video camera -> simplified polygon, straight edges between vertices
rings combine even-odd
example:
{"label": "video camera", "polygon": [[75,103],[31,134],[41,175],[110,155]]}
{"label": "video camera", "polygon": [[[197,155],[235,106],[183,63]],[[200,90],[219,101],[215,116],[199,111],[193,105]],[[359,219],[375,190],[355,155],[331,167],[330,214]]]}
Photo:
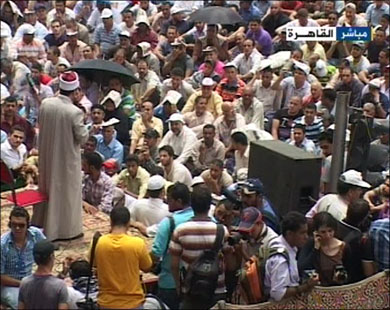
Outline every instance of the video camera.
{"label": "video camera", "polygon": [[249,234],[243,234],[239,232],[235,231],[236,232],[232,232],[232,233],[229,237],[228,235],[227,241],[229,246],[233,246],[237,244],[242,240],[247,241],[249,240]]}

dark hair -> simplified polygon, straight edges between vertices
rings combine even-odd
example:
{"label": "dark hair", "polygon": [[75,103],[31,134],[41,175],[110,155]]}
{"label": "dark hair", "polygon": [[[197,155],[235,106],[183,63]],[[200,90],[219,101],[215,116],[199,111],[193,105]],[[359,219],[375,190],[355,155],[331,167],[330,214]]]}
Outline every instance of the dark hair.
{"label": "dark hair", "polygon": [[390,14],[383,14],[381,18],[386,18],[384,19],[389,20],[390,16]]}
{"label": "dark hair", "polygon": [[135,16],[133,10],[132,12],[131,8],[127,8],[125,9],[120,13],[123,14],[129,13],[134,17]]}
{"label": "dark hair", "polygon": [[103,162],[103,161],[100,155],[94,152],[90,152],[89,154],[88,152],[83,154],[83,159],[87,162],[88,166],[93,166],[96,170],[100,170],[102,166]]}
{"label": "dark hair", "polygon": [[326,141],[332,144],[333,142],[333,132],[328,130],[323,132],[319,135],[319,139],[317,140],[322,141]]}
{"label": "dark hair", "polygon": [[251,22],[255,22],[260,24],[261,26],[261,19],[258,17],[254,16],[249,19],[249,24]]}
{"label": "dark hair", "polygon": [[42,66],[41,64],[37,62],[33,62],[31,66],[31,69],[35,69],[39,71],[40,72],[42,72]]}
{"label": "dark hair", "polygon": [[212,124],[207,124],[203,127],[203,131],[206,129],[212,129],[215,133],[216,129],[215,126]]}
{"label": "dark hair", "polygon": [[191,206],[193,209],[195,214],[202,213],[206,213],[210,208],[210,207],[212,200],[211,192],[209,188],[205,185],[202,184],[193,188],[193,190],[191,194]]}
{"label": "dark hair", "polygon": [[45,256],[37,255],[33,255],[34,261],[37,265],[47,265],[49,262],[51,258],[51,254],[54,254],[52,253]]}
{"label": "dark hair", "polygon": [[239,144],[247,146],[248,144],[248,139],[246,135],[244,133],[240,132],[236,132],[231,135],[231,137],[232,141]]}
{"label": "dark hair", "polygon": [[97,143],[97,138],[95,136],[91,135],[91,137],[90,135],[87,141],[93,142],[93,143],[96,147]]}
{"label": "dark hair", "polygon": [[54,55],[59,56],[60,56],[60,51],[58,47],[56,46],[52,46],[48,49],[52,51]]}
{"label": "dark hair", "polygon": [[165,145],[163,146],[159,149],[159,153],[161,153],[163,151],[167,152],[170,157],[173,157],[174,155],[174,151],[172,147],[172,146],[169,145]]}
{"label": "dark hair", "polygon": [[11,217],[22,217],[26,218],[27,225],[29,225],[30,220],[30,216],[27,210],[24,208],[17,206],[15,206],[10,213],[9,218],[10,221],[11,219]]}
{"label": "dark hair", "polygon": [[317,231],[321,226],[325,226],[331,228],[335,231],[337,231],[337,221],[330,213],[326,212],[318,212],[313,218],[313,229]]}
{"label": "dark hair", "polygon": [[315,110],[316,112],[317,108],[317,107],[315,103],[310,103],[303,109],[308,109]]}
{"label": "dark hair", "polygon": [[4,101],[5,102],[16,103],[17,105],[17,98],[14,96],[9,96],[5,98]]}
{"label": "dark hair", "polygon": [[62,24],[62,22],[58,19],[53,19],[50,24],[51,25],[56,22],[58,22],[61,26]]}
{"label": "dark hair", "polygon": [[176,26],[172,25],[170,25],[167,29],[167,33],[169,29],[174,29],[172,30],[178,31]]}
{"label": "dark hair", "polygon": [[171,77],[173,76],[177,76],[183,78],[185,77],[184,71],[180,68],[178,67],[176,67],[172,69],[170,73]]}
{"label": "dark hair", "polygon": [[[339,15],[337,11],[332,11],[328,13],[326,17],[329,18],[330,15],[336,15],[338,19]],[[333,1],[326,1],[328,2],[332,2],[333,4]]]}
{"label": "dark hair", "polygon": [[208,64],[211,66],[212,66],[213,69],[215,69],[216,63],[212,60],[205,60],[204,63],[205,65]]}
{"label": "dark hair", "polygon": [[105,114],[105,110],[103,106],[104,105],[93,105],[91,108],[91,112],[96,109],[98,109],[104,112]]}
{"label": "dark hair", "polygon": [[168,188],[167,192],[168,196],[175,200],[181,200],[183,206],[185,206],[189,205],[190,201],[190,192],[188,188],[184,183],[176,182]]}
{"label": "dark hair", "polygon": [[136,62],[137,66],[142,62],[144,62],[147,66],[149,69],[149,64],[148,63],[144,58],[140,58],[139,60],[138,58],[137,64]]}
{"label": "dark hair", "polygon": [[289,211],[283,218],[281,222],[281,228],[283,237],[284,236],[286,236],[288,231],[295,232],[297,232],[303,225],[308,224],[304,215],[296,211]]}
{"label": "dark hair", "polygon": [[369,205],[367,201],[363,199],[359,199],[348,205],[347,213],[346,217],[350,223],[352,223],[357,225],[361,223],[367,216],[368,215],[370,210]]}
{"label": "dark hair", "polygon": [[196,97],[194,103],[197,104],[198,104],[199,101],[203,98],[204,98],[204,97],[200,95]]}
{"label": "dark hair", "polygon": [[303,124],[295,124],[293,128],[295,131],[295,129],[299,129],[302,130],[303,133],[306,133],[306,126]]}
{"label": "dark hair", "polygon": [[350,72],[352,76],[355,72],[352,67],[348,66],[342,69],[343,70],[349,70]]}
{"label": "dark hair", "polygon": [[335,102],[337,97],[337,92],[333,89],[329,88],[325,88],[322,93],[322,97],[327,99],[333,102]]}
{"label": "dark hair", "polygon": [[301,57],[303,57],[303,52],[300,48],[296,48],[292,50],[294,51],[291,52],[291,54],[295,52],[297,52],[301,54]]}
{"label": "dark hair", "polygon": [[91,274],[90,265],[88,261],[86,260],[79,260],[72,262],[69,268],[69,272],[70,278],[73,280],[82,277],[89,277]]}
{"label": "dark hair", "polygon": [[351,190],[359,188],[360,187],[350,184],[346,183],[339,179],[337,183],[337,193],[340,195],[344,195],[348,193]]}
{"label": "dark hair", "polygon": [[19,131],[24,133],[25,135],[25,129],[19,125],[14,125],[10,130],[10,135],[14,133],[15,131]]}
{"label": "dark hair", "polygon": [[126,159],[126,164],[133,162],[135,162],[137,165],[138,167],[139,163],[139,159],[138,156],[134,154],[130,154]]}
{"label": "dark hair", "polygon": [[71,95],[76,89],[71,91],[67,91],[62,89],[59,89],[59,94],[64,95],[62,96],[67,96],[67,97]]}
{"label": "dark hair", "polygon": [[217,166],[218,168],[223,169],[224,165],[224,162],[220,159],[215,159],[211,161],[210,166],[213,165]]}
{"label": "dark hair", "polygon": [[385,47],[387,48],[383,48],[380,52],[384,52],[386,54],[386,58],[389,58],[390,51],[389,47]]}
{"label": "dark hair", "polygon": [[150,172],[149,170],[150,176],[156,175],[159,175],[164,177],[164,169],[160,166],[152,166],[154,167],[150,168]]}
{"label": "dark hair", "polygon": [[216,206],[217,207],[221,205],[224,205],[226,210],[229,211],[233,211],[235,206],[235,204],[231,201],[228,199],[223,199],[219,201]]}
{"label": "dark hair", "polygon": [[110,214],[111,226],[125,226],[129,223],[130,219],[130,214],[129,210],[125,207],[120,206],[116,206],[111,210]]}
{"label": "dark hair", "polygon": [[247,41],[251,41],[253,46],[256,46],[256,43],[254,39],[250,38],[245,38],[244,42]]}

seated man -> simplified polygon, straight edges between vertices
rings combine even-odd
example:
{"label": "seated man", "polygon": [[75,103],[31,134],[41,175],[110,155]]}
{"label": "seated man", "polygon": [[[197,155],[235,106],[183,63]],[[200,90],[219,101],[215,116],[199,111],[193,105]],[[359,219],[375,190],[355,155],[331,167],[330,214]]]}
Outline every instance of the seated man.
{"label": "seated man", "polygon": [[139,166],[139,160],[137,155],[129,155],[126,160],[126,169],[122,170],[114,182],[119,187],[123,189],[125,193],[136,199],[140,199],[144,197],[146,193],[148,181],[150,176],[148,172],[143,168]]}
{"label": "seated man", "polygon": [[[39,228],[30,226],[30,217],[26,209],[19,207],[15,207],[11,212],[9,218],[9,223],[10,231],[4,233],[1,237],[1,303],[14,309],[18,309],[18,299],[19,289],[22,278],[23,278],[32,274],[33,260],[33,248],[36,243],[46,238],[45,237]],[[15,263],[20,261],[20,265]]]}
{"label": "seated man", "polygon": [[195,111],[185,113],[183,117],[185,122],[190,129],[195,133],[198,139],[202,137],[203,133],[203,129],[205,125],[214,123],[214,118],[212,114],[207,110],[207,99],[201,96],[195,98]]}
{"label": "seated man", "polygon": [[199,95],[207,99],[207,110],[214,115],[214,117],[218,116],[222,114],[222,101],[223,103],[221,96],[216,92],[212,90],[215,84],[214,80],[207,77],[202,80],[202,86],[200,91],[196,91],[188,100],[181,112],[184,114],[190,112],[194,110],[195,100]]}
{"label": "seated man", "polygon": [[291,135],[291,131],[293,124],[294,120],[295,120],[303,115],[302,108],[302,99],[297,96],[293,96],[290,101],[288,108],[281,109],[276,112],[272,121],[272,135],[274,139],[284,141],[288,139]]}
{"label": "seated man", "polygon": [[[169,210],[168,205],[164,203],[163,199],[165,195],[165,180],[162,176],[158,175],[153,175],[149,180],[147,186],[147,193],[149,198],[145,199],[138,200],[132,207],[131,211],[132,217],[132,222],[139,222],[147,227],[160,223],[162,219],[170,214]],[[137,224],[132,223],[133,226],[137,226]]]}
{"label": "seated man", "polygon": [[183,73],[183,78],[187,78],[191,76],[194,70],[194,64],[193,60],[186,52],[186,44],[181,40],[176,40],[172,44],[172,52],[167,55],[165,63],[162,70],[163,76],[167,76],[173,69],[180,69]]}
{"label": "seated man", "polygon": [[178,92],[182,95],[184,101],[185,103],[188,99],[195,91],[191,85],[186,81],[182,80],[184,79],[184,71],[180,68],[175,67],[177,68],[172,69],[170,73],[170,78],[164,80],[162,84],[162,92],[161,97],[165,97],[168,91],[170,90],[174,90]]}
{"label": "seated man", "polygon": [[317,149],[313,141],[310,140],[306,138],[306,132],[305,125],[300,124],[296,124],[293,128],[293,132],[292,133],[293,139],[289,139],[285,142],[291,145],[295,146],[307,152],[313,153],[317,153]]}
{"label": "seated man", "polygon": [[249,163],[249,158],[250,148],[248,139],[245,133],[244,132],[236,131],[238,132],[234,132],[231,136],[231,147],[234,151],[235,163],[235,168],[234,170],[237,174],[239,170],[244,168],[248,169]]}
{"label": "seated man", "polygon": [[217,159],[223,161],[225,157],[225,147],[223,143],[216,138],[216,133],[215,126],[211,124],[206,124],[203,128],[203,139],[199,140],[193,145],[191,158],[192,158],[194,162],[195,168],[203,170],[209,168],[212,162]]}
{"label": "seated man", "polygon": [[163,124],[162,120],[158,118],[153,116],[153,103],[147,101],[142,103],[141,112],[141,118],[138,118],[133,125],[132,129],[131,138],[130,154],[134,153],[136,149],[142,148],[144,141],[144,135],[147,129],[151,128],[156,130],[161,138],[163,134]]}
{"label": "seated man", "polygon": [[252,87],[248,85],[244,88],[242,93],[242,97],[237,100],[235,107],[236,112],[244,116],[247,125],[253,123],[257,127],[262,130],[264,129],[264,112],[263,103],[254,97],[254,91]]}
{"label": "seated man", "polygon": [[114,125],[120,122],[114,118],[102,124],[102,135],[96,135],[97,142],[97,146],[96,150],[103,155],[105,161],[112,158],[116,160],[119,166],[123,161],[123,145],[116,139]]}
{"label": "seated man", "polygon": [[131,236],[127,234],[130,224],[130,214],[127,208],[123,207],[115,207],[110,213],[110,218],[111,226],[110,233],[100,237],[95,250],[95,258],[99,286],[98,303],[101,308],[114,309],[134,309],[142,307],[145,298],[140,278],[140,271],[148,272],[152,266],[152,262],[145,243],[141,238]]}
{"label": "seated man", "polygon": [[303,247],[307,240],[308,236],[307,232],[308,228],[305,217],[301,214],[295,211],[291,211],[285,215],[281,224],[283,234],[271,241],[270,246],[272,247],[285,249],[288,254],[288,259],[283,255],[275,255],[271,257],[266,261],[265,270],[265,277],[264,282],[266,290],[269,293],[271,300],[278,301],[295,296],[301,293],[310,291],[314,286],[319,284],[319,277],[316,273],[305,282],[301,284],[299,275],[296,256],[299,247]]}
{"label": "seated man", "polygon": [[22,167],[24,161],[27,157],[27,148],[23,143],[25,136],[24,129],[18,125],[14,125],[11,129],[7,140],[1,144],[1,159],[11,170],[16,170]]}
{"label": "seated man", "polygon": [[34,245],[33,252],[34,261],[37,265],[37,269],[34,274],[28,276],[23,279],[20,286],[19,301],[18,309],[68,309],[68,290],[65,282],[52,274],[52,270],[54,266],[55,260],[54,251],[56,247],[53,243],[47,240],[41,240]]}
{"label": "seated man", "polygon": [[238,77],[237,65],[231,62],[224,65],[224,75],[225,77],[221,80],[216,89],[216,92],[221,96],[223,101],[234,101],[242,96],[244,87],[246,86],[245,82]]}
{"label": "seated man", "polygon": [[172,90],[168,91],[166,96],[162,99],[161,103],[154,109],[154,115],[159,118],[163,121],[163,127],[164,125],[163,131],[164,135],[169,129],[169,125],[167,121],[170,117],[174,113],[178,112],[178,105],[180,105],[182,101],[182,97],[180,93],[176,91]]}
{"label": "seated man", "polygon": [[152,128],[146,130],[144,137],[144,143],[141,149],[137,153],[139,157],[140,165],[144,168],[150,173],[154,172],[156,166],[159,161],[158,142],[160,137],[157,131]]}
{"label": "seated man", "polygon": [[109,214],[113,207],[112,204],[113,198],[114,186],[111,178],[106,173],[102,171],[102,166],[103,162],[100,156],[96,153],[84,153],[82,160],[82,168],[85,175],[86,175],[83,182],[82,194],[83,202],[83,207],[85,211],[91,214],[95,214],[99,211],[102,211]]}
{"label": "seated man", "polygon": [[231,143],[231,135],[233,130],[237,128],[242,128],[246,125],[244,117],[236,112],[234,107],[234,103],[230,102],[224,102],[222,105],[222,109],[223,115],[220,116],[215,120],[214,125],[216,127],[216,131],[219,138],[224,144],[227,149]]}
{"label": "seated man", "polygon": [[192,182],[192,177],[190,171],[182,164],[174,160],[174,152],[173,148],[169,145],[165,145],[159,149],[160,160],[160,164],[164,170],[164,178],[168,181],[173,182],[171,183],[179,182],[183,183],[189,187],[187,188],[191,188]]}
{"label": "seated man", "polygon": [[161,142],[159,146],[160,148],[166,145],[170,145],[174,150],[177,162],[181,163],[183,164],[187,162],[191,155],[191,151],[193,146],[196,142],[197,138],[194,132],[189,128],[185,125],[184,120],[182,115],[178,113],[173,113],[168,120],[170,124],[170,129],[164,137]]}
{"label": "seated man", "polygon": [[224,163],[221,159],[215,159],[210,163],[210,168],[202,172],[201,176],[205,183],[212,193],[218,196],[222,194],[222,190],[233,184],[233,179],[227,172],[223,167]]}

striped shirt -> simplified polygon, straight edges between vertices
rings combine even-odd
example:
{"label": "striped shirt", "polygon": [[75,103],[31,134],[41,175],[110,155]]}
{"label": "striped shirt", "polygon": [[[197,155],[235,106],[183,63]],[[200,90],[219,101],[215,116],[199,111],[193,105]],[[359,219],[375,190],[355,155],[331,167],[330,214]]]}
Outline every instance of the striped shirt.
{"label": "striped shirt", "polygon": [[89,203],[100,210],[106,213],[110,213],[112,209],[112,204],[114,187],[112,179],[108,175],[101,171],[99,179],[95,183],[92,179],[88,174],[83,181],[82,194],[83,201],[85,201]]}
{"label": "striped shirt", "polygon": [[100,45],[101,50],[103,55],[107,55],[112,48],[119,45],[120,41],[119,40],[119,34],[122,30],[117,26],[115,24],[111,30],[107,32],[107,31],[104,26],[104,24],[99,24],[101,25],[98,25],[94,33],[94,44]]}
{"label": "striped shirt", "polygon": [[39,41],[40,40],[35,39],[29,44],[25,44],[22,38],[14,43],[14,49],[15,53],[14,56],[15,58],[19,56],[34,57],[43,62],[46,61],[46,53],[44,45]]}
{"label": "striped shirt", "polygon": [[372,223],[369,233],[374,250],[374,258],[379,267],[379,271],[380,270],[390,269],[390,259],[389,240],[390,222],[388,217],[384,219],[377,220]]}
{"label": "striped shirt", "polygon": [[[186,271],[190,264],[194,262],[202,253],[205,250],[212,249],[216,238],[217,230],[217,224],[210,219],[196,220],[195,218],[188,222],[182,224],[174,230],[170,244],[169,251],[172,256],[180,256],[182,265]],[[218,285],[215,294],[220,294],[225,293],[224,261],[221,253],[220,256],[220,273],[218,279]],[[224,227],[226,239],[228,235],[228,230]]]}
{"label": "striped shirt", "polygon": [[294,125],[297,124],[305,125],[306,137],[307,139],[312,140],[315,144],[316,142],[317,145],[319,136],[323,131],[324,133],[324,127],[322,118],[316,117],[315,118],[312,124],[307,124],[305,121],[305,116],[302,116],[294,121]]}
{"label": "striped shirt", "polygon": [[26,244],[23,249],[20,249],[15,245],[11,231],[4,233],[1,237],[1,275],[6,275],[19,280],[31,274],[34,261],[33,256],[33,248],[36,242],[46,239],[40,229],[30,226],[27,231],[27,240]]}

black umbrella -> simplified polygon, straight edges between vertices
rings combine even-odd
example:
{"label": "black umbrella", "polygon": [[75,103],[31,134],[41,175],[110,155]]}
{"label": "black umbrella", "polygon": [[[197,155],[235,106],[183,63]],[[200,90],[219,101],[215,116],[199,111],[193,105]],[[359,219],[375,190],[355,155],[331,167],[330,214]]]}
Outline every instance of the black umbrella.
{"label": "black umbrella", "polygon": [[194,12],[190,16],[190,20],[194,22],[204,22],[208,24],[220,24],[224,25],[229,24],[234,24],[243,22],[243,20],[239,14],[231,8],[227,8],[218,6],[209,6],[211,7],[202,8]]}
{"label": "black umbrella", "polygon": [[130,70],[119,64],[111,61],[98,59],[94,60],[85,60],[80,62],[76,64],[67,70],[75,71],[80,74],[88,76],[92,80],[100,84],[107,82],[110,78],[115,77],[119,77],[125,86],[130,86],[135,83],[139,83],[139,81],[133,74]]}

